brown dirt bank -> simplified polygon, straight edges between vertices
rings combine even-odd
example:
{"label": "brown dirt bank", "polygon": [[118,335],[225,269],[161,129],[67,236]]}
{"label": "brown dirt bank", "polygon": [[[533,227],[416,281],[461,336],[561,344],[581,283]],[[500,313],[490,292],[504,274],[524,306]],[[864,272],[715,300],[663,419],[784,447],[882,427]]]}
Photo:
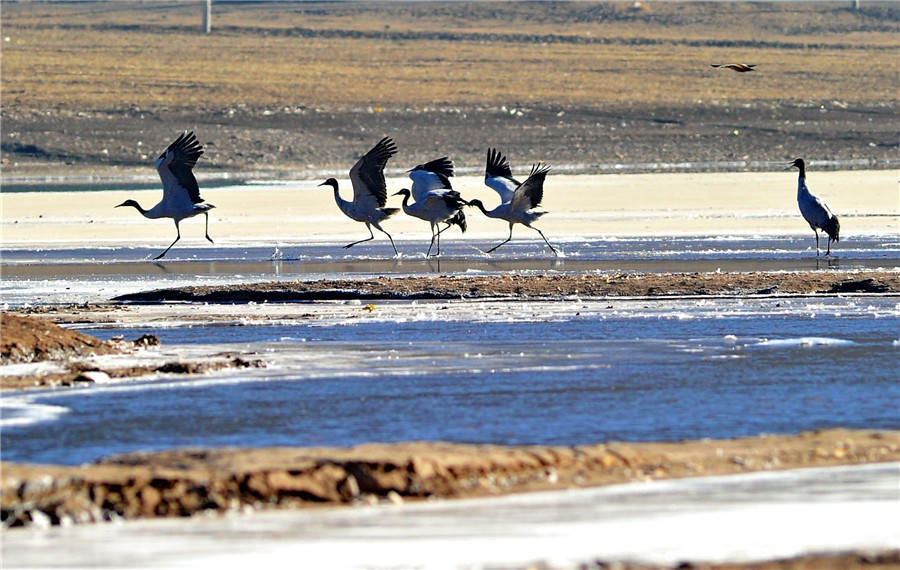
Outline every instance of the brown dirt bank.
{"label": "brown dirt bank", "polygon": [[505,446],[418,442],[394,444],[370,444],[347,448],[180,449],[151,453],[140,452],[114,456],[95,464],[76,467],[4,463],[2,467],[2,520],[5,527],[101,521],[122,518],[170,517],[245,509],[300,508],[321,505],[366,504],[435,498],[483,497],[518,492],[575,488],[645,480],[742,473],[753,471],[900,460],[900,432],[890,431],[832,429],[791,435],[769,435],[729,440],[707,440],[669,443],[609,443],[585,446]]}
{"label": "brown dirt bank", "polygon": [[146,303],[172,302],[247,303],[356,299],[363,300],[408,299],[460,299],[501,298],[522,299],[581,297],[658,297],[724,295],[804,295],[827,294],[900,293],[900,273],[879,271],[841,272],[808,271],[802,272],[615,274],[516,275],[416,277],[384,277],[353,280],[326,280],[303,282],[275,282],[222,286],[194,286],[156,290],[120,296],[115,301]]}
{"label": "brown dirt bank", "polygon": [[105,342],[92,336],[63,328],[44,318],[2,313],[0,317],[0,365],[46,361],[58,363],[61,371],[30,373],[18,375],[3,375],[0,379],[0,390],[80,385],[108,381],[114,378],[131,378],[155,373],[174,374],[203,374],[227,368],[244,368],[265,366],[263,362],[257,359],[248,360],[240,356],[231,354],[213,354],[203,361],[193,362],[170,361],[147,365],[99,363],[91,358],[95,356],[133,353],[138,350],[159,345],[159,340],[155,336],[147,335],[133,341],[122,340]]}
{"label": "brown dirt bank", "polygon": [[[730,563],[718,564],[696,563],[682,563],[674,566],[675,569],[684,570],[864,570],[884,570],[900,568],[900,551],[872,554],[851,553],[832,555],[818,555],[795,558],[747,563]],[[598,569],[635,570],[664,570],[671,567],[649,566],[629,563],[621,564],[616,563],[606,564],[601,561],[597,564]]]}
{"label": "brown dirt bank", "polygon": [[0,317],[0,364],[22,363],[121,353],[122,348],[88,335],[66,329],[46,320],[4,313]]}

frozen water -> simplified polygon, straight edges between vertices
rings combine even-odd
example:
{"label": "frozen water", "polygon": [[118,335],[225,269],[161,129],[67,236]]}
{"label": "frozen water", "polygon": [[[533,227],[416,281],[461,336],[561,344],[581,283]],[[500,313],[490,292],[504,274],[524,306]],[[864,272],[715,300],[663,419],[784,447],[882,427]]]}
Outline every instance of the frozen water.
{"label": "frozen water", "polygon": [[[215,351],[247,352],[268,362],[268,368],[233,371],[209,377],[169,377],[94,386],[83,390],[8,393],[3,402],[66,408],[53,422],[6,427],[2,434],[4,459],[78,464],[113,453],[191,445],[351,445],[372,441],[439,440],[512,444],[580,444],[611,440],[665,440],[752,435],[764,432],[791,432],[824,427],[899,428],[896,402],[900,400],[896,371],[900,356],[895,343],[900,314],[896,297],[829,298],[573,301],[532,303],[486,302],[388,302],[363,319],[361,307],[336,303],[322,311],[323,318],[288,318],[276,324],[237,326],[242,320],[141,328],[95,327],[88,331],[100,337],[156,333],[167,348],[187,356]],[[261,310],[277,316],[279,305],[266,305]]]}

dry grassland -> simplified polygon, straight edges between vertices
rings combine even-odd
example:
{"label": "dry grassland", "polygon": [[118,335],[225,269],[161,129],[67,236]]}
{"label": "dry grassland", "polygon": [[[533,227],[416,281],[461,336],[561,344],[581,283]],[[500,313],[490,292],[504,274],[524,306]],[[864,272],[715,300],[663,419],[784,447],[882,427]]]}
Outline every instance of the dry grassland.
{"label": "dry grassland", "polygon": [[[202,3],[170,2],[57,3],[3,3],[3,104],[36,108],[86,110],[196,106],[304,107],[342,109],[361,107],[396,108],[440,106],[554,105],[588,107],[616,104],[683,104],[725,100],[844,101],[876,103],[896,100],[900,73],[897,27],[900,3],[879,3],[855,12],[845,3],[753,4],[651,3],[643,11],[628,3],[325,3],[215,4],[212,35],[200,34]],[[710,61],[756,62],[760,72],[741,75],[709,68]]]}
{"label": "dry grassland", "polygon": [[[341,173],[381,136],[395,137],[406,165],[448,154],[459,167],[479,168],[487,146],[499,146],[514,160],[547,162],[593,172],[595,165],[788,160],[797,157],[859,163],[853,167],[888,168],[897,160],[900,88],[900,2],[862,2],[862,10],[852,10],[849,1],[784,3],[614,2],[213,2],[213,33],[201,34],[203,1],[3,2],[0,41],[3,47],[1,172],[6,176],[109,176],[112,169],[145,169],[157,152],[181,129],[195,129],[207,149],[197,171],[271,172],[278,176],[320,177],[322,169]],[[755,62],[758,71],[742,74],[710,68],[710,62]]]}

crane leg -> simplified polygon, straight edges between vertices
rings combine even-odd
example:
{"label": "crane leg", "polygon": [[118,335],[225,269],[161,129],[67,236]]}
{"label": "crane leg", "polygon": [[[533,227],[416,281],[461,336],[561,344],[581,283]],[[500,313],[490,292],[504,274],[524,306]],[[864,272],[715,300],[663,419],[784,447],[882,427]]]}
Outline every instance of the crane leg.
{"label": "crane leg", "polygon": [[445,226],[441,229],[439,229],[438,234],[442,233],[447,230],[451,228],[453,224],[449,223],[450,222],[445,222]]}
{"label": "crane leg", "polygon": [[211,243],[215,243],[213,241],[208,234],[208,212],[204,212],[204,213],[206,220],[205,238]]}
{"label": "crane leg", "polygon": [[[377,223],[373,223],[374,227],[376,228],[387,236],[394,250],[396,257],[400,255],[394,243],[391,235],[382,228]],[[371,233],[372,233],[371,228],[369,228]],[[368,241],[367,239],[362,241]],[[374,233],[373,236],[374,239]]]}
{"label": "crane leg", "polygon": [[[425,257],[429,257],[432,249],[435,243],[436,235],[434,230],[434,226],[431,226],[432,235],[430,244],[428,250]],[[437,235],[439,236],[439,231]]]}
{"label": "crane leg", "polygon": [[492,248],[486,251],[485,253],[490,253],[511,240],[512,236],[512,226],[510,226],[510,230],[509,237],[505,240]]}
{"label": "crane leg", "polygon": [[819,239],[819,235],[817,230],[813,227],[814,231],[816,240],[816,246],[817,258],[820,254]]}
{"label": "crane leg", "polygon": [[346,249],[350,248],[358,244],[373,240],[374,239],[374,235],[369,224],[366,224],[367,229],[369,229],[370,233],[370,237],[365,239],[350,243],[342,247]]}
{"label": "crane leg", "polygon": [[177,237],[161,254],[154,258],[154,260],[158,260],[165,256],[168,251],[180,240],[180,229],[177,221],[176,223]]}
{"label": "crane leg", "polygon": [[530,227],[539,233],[544,240],[545,242],[554,254],[558,256],[559,252],[552,246],[542,232],[537,228],[529,226]]}

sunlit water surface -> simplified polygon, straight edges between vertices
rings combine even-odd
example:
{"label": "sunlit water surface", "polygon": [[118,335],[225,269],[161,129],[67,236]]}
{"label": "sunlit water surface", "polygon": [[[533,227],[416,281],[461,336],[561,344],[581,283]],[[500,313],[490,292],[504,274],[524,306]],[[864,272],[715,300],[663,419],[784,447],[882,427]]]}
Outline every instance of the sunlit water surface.
{"label": "sunlit water surface", "polygon": [[[437,440],[510,444],[582,444],[613,440],[666,440],[727,437],[828,427],[899,428],[900,300],[894,296],[724,299],[503,301],[383,302],[363,319],[363,308],[321,319],[281,318],[286,306],[268,305],[259,310],[273,320],[228,319],[194,322],[177,318],[199,310],[186,304],[164,322],[92,326],[87,332],[103,338],[156,334],[168,352],[183,359],[230,351],[262,359],[269,366],[193,377],[163,376],[74,389],[7,392],[1,402],[3,460],[77,464],[121,452],[191,446],[348,445],[374,441]],[[834,257],[816,258],[811,234],[797,237],[745,236],[583,239],[573,236],[556,241],[564,255],[556,257],[538,240],[515,240],[491,255],[482,254],[490,242],[446,240],[441,259],[425,259],[426,242],[398,242],[402,257],[394,258],[389,245],[378,241],[345,251],[333,243],[192,247],[177,245],[161,263],[146,261],[158,252],[152,248],[62,248],[3,250],[1,291],[6,306],[107,301],[117,295],[168,286],[347,277],[553,272],[822,270],[831,271],[900,267],[900,236],[858,236],[841,242]]]}
{"label": "sunlit water surface", "polygon": [[[899,428],[900,298],[876,297],[820,298],[581,301],[572,299],[543,303],[477,302],[384,302],[371,318],[300,319],[268,325],[235,326],[236,322],[168,327],[90,328],[95,336],[156,334],[170,351],[174,347],[185,357],[229,350],[259,356],[270,366],[190,378],[166,377],[93,386],[87,389],[9,393],[3,398],[2,448],[4,460],[77,464],[115,453],[187,446],[343,446],[375,441],[437,440],[507,444],[585,444],[611,440],[678,440],[686,438],[720,438],[838,426],[854,428]],[[278,304],[265,309],[277,316]]]}

